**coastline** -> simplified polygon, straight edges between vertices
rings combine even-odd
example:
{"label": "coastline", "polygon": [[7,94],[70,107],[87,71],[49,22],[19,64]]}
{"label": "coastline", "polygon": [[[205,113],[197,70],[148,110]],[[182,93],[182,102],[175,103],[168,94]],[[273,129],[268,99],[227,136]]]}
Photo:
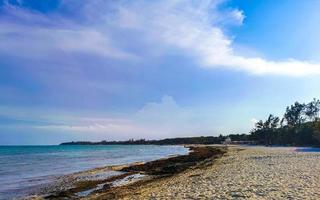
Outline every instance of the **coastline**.
{"label": "coastline", "polygon": [[[319,183],[320,175],[320,152],[298,152],[295,147],[228,146],[227,150],[224,146],[213,146],[197,145],[189,147],[194,151],[190,151],[189,155],[172,157],[153,161],[145,163],[136,163],[128,165],[117,166],[113,169],[126,173],[107,179],[100,183],[87,181],[82,182],[82,185],[78,185],[78,191],[62,191],[50,196],[35,197],[32,199],[81,199],[88,200],[121,199],[129,200],[138,199],[320,199]],[[82,189],[92,192],[82,196],[74,195]],[[195,152],[198,152],[197,159],[192,158]],[[214,149],[211,153],[207,154],[209,149]],[[138,174],[143,175],[142,177],[133,177]],[[96,190],[90,190],[90,188],[99,188]],[[181,163],[185,163],[184,167],[181,167]]]}
{"label": "coastline", "polygon": [[[143,163],[144,162],[133,163],[121,165],[101,167],[72,174],[61,177],[59,181],[56,184],[42,190],[39,195],[30,196],[26,199],[93,199],[98,196],[103,196],[109,198],[119,198],[118,195],[126,194],[125,188],[135,188],[151,182],[156,182],[159,180],[174,176],[184,171],[197,166],[201,166],[205,163],[216,159],[222,156],[226,152],[226,148],[222,146],[211,146],[189,145],[185,147],[190,149],[189,154],[185,155],[170,156],[165,158]],[[93,179],[92,176],[99,176],[99,174],[103,174],[106,172],[114,172],[112,176],[103,177],[99,179]],[[91,175],[91,179],[87,177]]]}
{"label": "coastline", "polygon": [[[0,199],[20,199],[30,195],[43,194],[41,188],[47,191],[51,191],[52,186],[58,190],[63,186],[69,186],[68,182],[72,182],[90,179],[106,179],[110,174],[114,175],[114,171],[106,169],[102,169],[96,173],[89,170],[107,166],[111,166],[139,162],[146,162],[167,157],[173,155],[184,155],[188,154],[188,149],[182,146],[174,145],[170,146],[150,145],[96,145],[89,146],[85,145],[69,146],[47,145],[38,145],[34,146],[18,146],[2,147],[0,150],[0,169],[1,173],[0,192]],[[77,172],[87,172],[81,174]]]}

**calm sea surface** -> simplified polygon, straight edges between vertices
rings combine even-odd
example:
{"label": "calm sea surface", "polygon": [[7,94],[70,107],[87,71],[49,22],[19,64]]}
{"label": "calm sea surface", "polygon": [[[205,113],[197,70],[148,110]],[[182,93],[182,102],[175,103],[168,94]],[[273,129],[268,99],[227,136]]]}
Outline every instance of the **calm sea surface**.
{"label": "calm sea surface", "polygon": [[122,164],[141,161],[148,161],[157,159],[172,155],[188,153],[188,149],[181,146],[167,146],[145,145],[95,145],[91,146],[83,145],[69,146],[0,146],[0,199],[10,199],[28,194],[31,188],[35,188],[53,181],[59,176],[93,168],[102,166]]}

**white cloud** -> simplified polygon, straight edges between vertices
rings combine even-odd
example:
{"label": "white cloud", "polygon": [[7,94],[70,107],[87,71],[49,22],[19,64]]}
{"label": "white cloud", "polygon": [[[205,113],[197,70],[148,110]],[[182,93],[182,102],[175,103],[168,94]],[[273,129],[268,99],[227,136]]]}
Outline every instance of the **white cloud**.
{"label": "white cloud", "polygon": [[177,114],[180,112],[180,108],[176,103],[172,97],[166,95],[162,97],[161,102],[151,102],[146,104],[142,109],[138,111],[137,116],[139,118],[146,118],[146,120],[149,120],[156,119],[157,122],[159,118],[166,118],[169,116],[166,114],[173,113]]}
{"label": "white cloud", "polygon": [[[232,39],[225,35],[217,23],[223,19],[232,20],[236,24],[241,25],[245,17],[243,11],[236,9],[221,13],[217,7],[217,1],[204,1],[190,2],[178,1],[166,1],[147,3],[144,1],[139,1],[132,5],[123,5],[118,13],[120,21],[129,22],[134,19],[132,25],[124,25],[128,28],[144,30],[147,35],[155,41],[167,44],[171,47],[179,48],[199,59],[203,67],[212,68],[221,68],[248,72],[255,75],[270,74],[297,76],[311,75],[320,74],[320,64],[311,62],[292,59],[285,59],[281,61],[272,60],[268,60],[261,57],[250,57],[242,56],[234,50]],[[142,12],[141,7],[146,8]]]}
{"label": "white cloud", "polygon": [[[20,20],[11,21],[9,25],[1,22],[1,44],[0,51],[15,54],[17,49],[25,49],[24,54],[36,56],[48,54],[52,50],[62,50],[68,53],[80,52],[121,59],[138,58],[152,59],[152,51],[162,50],[164,55],[169,51],[180,51],[197,59],[200,66],[208,68],[219,68],[231,70],[243,71],[257,75],[267,74],[297,76],[320,75],[320,64],[305,60],[299,60],[288,58],[281,60],[272,60],[261,57],[250,57],[241,52],[237,52],[233,47],[233,40],[223,32],[220,22],[227,21],[231,24],[241,25],[244,21],[245,13],[238,9],[228,9],[224,11],[219,10],[219,4],[224,1],[217,0],[182,1],[178,0],[150,1],[140,0],[132,2],[108,2],[97,0],[93,0],[84,3],[78,14],[83,17],[84,22],[80,24],[70,20],[65,16],[46,16],[7,5],[7,14]],[[30,27],[17,25],[15,21],[20,21],[24,23],[30,23]],[[72,5],[73,0],[65,0],[64,6]],[[17,39],[9,35],[20,35]],[[142,50],[133,53],[132,49]]]}
{"label": "white cloud", "polygon": [[112,134],[128,134],[126,133],[133,134],[137,134],[145,131],[144,129],[131,124],[121,123],[106,123],[108,124],[102,123],[92,123],[94,124],[82,125],[78,125],[80,124],[74,125],[44,125],[34,126],[34,128],[40,129],[64,131],[79,132],[89,133]]}
{"label": "white cloud", "polygon": [[99,135],[99,138],[103,137],[108,138],[112,137],[117,139],[138,138],[156,139],[168,137],[204,135],[218,135],[218,131],[212,122],[214,117],[214,116],[205,114],[199,110],[179,106],[171,96],[164,95],[160,102],[152,102],[148,103],[135,113],[124,117],[103,118],[89,117],[61,117],[65,120],[60,120],[60,123],[39,125],[34,125],[31,127],[41,130],[47,130],[72,133],[83,133]]}
{"label": "white cloud", "polygon": [[[111,38],[106,31],[104,31],[90,27],[79,25],[67,19],[59,17],[46,16],[42,14],[19,8],[11,5],[6,5],[5,11],[11,20],[6,20],[6,18],[0,19],[0,54],[8,54],[15,57],[36,58],[40,60],[47,57],[51,57],[58,52],[71,54],[76,53],[83,53],[118,59],[136,59],[136,56],[122,50],[113,43]],[[55,59],[59,59],[58,55]]]}
{"label": "white cloud", "polygon": [[214,110],[209,111],[207,107],[205,111],[201,107],[195,108],[187,107],[179,105],[171,96],[166,95],[162,97],[161,102],[152,102],[148,103],[142,108],[134,115],[134,119],[137,123],[141,123],[151,131],[155,130],[154,134],[150,134],[152,135],[160,133],[160,136],[164,135],[166,137],[180,136],[203,135],[218,135],[219,131],[225,131],[223,130],[217,129],[215,119],[220,116],[215,116]]}
{"label": "white cloud", "polygon": [[132,58],[136,57],[120,50],[115,48],[111,43],[109,38],[104,34],[100,32],[92,30],[61,30],[59,31],[47,33],[49,34],[52,33],[53,38],[56,40],[55,44],[57,44],[57,48],[61,49],[65,51],[82,52],[95,54],[103,56],[108,56],[110,57],[124,59]]}

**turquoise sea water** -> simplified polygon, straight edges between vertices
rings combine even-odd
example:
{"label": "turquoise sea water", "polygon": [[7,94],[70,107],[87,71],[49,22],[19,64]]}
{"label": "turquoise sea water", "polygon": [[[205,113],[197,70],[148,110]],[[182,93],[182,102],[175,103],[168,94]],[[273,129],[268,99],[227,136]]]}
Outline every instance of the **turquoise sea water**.
{"label": "turquoise sea water", "polygon": [[0,146],[0,199],[10,199],[21,196],[27,195],[30,190],[53,181],[59,176],[103,166],[123,164],[141,161],[148,161],[178,154],[187,154],[189,150],[181,146],[167,146],[145,145],[95,145],[91,146],[85,145],[74,145],[69,146]]}

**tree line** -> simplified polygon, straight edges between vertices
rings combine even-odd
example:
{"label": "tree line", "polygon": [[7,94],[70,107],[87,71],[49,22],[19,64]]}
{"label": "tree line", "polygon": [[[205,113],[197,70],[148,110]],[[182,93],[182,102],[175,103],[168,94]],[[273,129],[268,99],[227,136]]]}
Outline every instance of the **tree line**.
{"label": "tree line", "polygon": [[61,145],[170,145],[191,144],[219,144],[223,141],[225,140],[226,136],[219,135],[218,137],[212,136],[189,137],[172,138],[168,138],[159,140],[148,140],[142,139],[134,140],[132,139],[124,141],[110,141],[90,142],[86,141],[68,142],[60,144]]}
{"label": "tree line", "polygon": [[316,146],[320,145],[320,122],[319,118],[320,104],[320,100],[314,98],[311,102],[307,103],[302,103],[296,102],[292,105],[288,106],[287,107],[284,114],[282,118],[270,114],[265,121],[260,120],[255,124],[255,128],[250,132],[248,139],[255,141],[259,144],[270,145],[283,145],[302,146],[307,145]]}

